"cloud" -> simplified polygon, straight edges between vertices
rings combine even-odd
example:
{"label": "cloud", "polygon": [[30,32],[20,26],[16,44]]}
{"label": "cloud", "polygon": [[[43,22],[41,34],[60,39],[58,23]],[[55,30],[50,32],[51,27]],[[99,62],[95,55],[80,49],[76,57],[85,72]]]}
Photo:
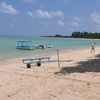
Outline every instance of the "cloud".
{"label": "cloud", "polygon": [[64,26],[64,22],[60,20],[57,21],[58,25],[63,26]]}
{"label": "cloud", "polygon": [[53,16],[47,11],[43,11],[39,9],[35,12],[35,14],[36,16],[42,18],[51,18]]}
{"label": "cloud", "polygon": [[100,13],[94,12],[90,15],[90,20],[92,24],[93,25],[97,27],[100,27]]}
{"label": "cloud", "polygon": [[23,0],[24,2],[28,3],[32,3],[36,0]]}
{"label": "cloud", "polygon": [[76,21],[80,21],[80,18],[77,16],[73,16],[73,19]]}
{"label": "cloud", "polygon": [[27,15],[29,15],[32,19],[34,17],[33,13],[29,11],[28,10]]}
{"label": "cloud", "polygon": [[71,22],[68,24],[74,27],[76,27],[80,25],[78,22]]}
{"label": "cloud", "polygon": [[69,24],[70,26],[75,27],[80,26],[80,18],[77,16],[73,16],[71,20],[71,22],[69,22]]}
{"label": "cloud", "polygon": [[0,12],[13,15],[17,15],[18,13],[18,12],[14,7],[13,9],[12,5],[8,5],[4,2],[0,3]]}
{"label": "cloud", "polygon": [[52,18],[57,17],[63,19],[64,18],[64,14],[63,11],[54,11],[56,12],[52,11],[45,11],[47,10],[44,11],[40,9],[38,9],[37,11],[36,9],[35,15],[36,17],[43,18]]}

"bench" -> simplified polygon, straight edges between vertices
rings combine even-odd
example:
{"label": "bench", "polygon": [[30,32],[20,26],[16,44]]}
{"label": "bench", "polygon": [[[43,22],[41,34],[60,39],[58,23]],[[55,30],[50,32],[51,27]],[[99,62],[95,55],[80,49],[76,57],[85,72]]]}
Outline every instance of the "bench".
{"label": "bench", "polygon": [[27,68],[31,68],[31,64],[36,63],[38,65],[36,66],[41,66],[41,62],[42,63],[49,61],[50,57],[39,57],[41,58],[29,59],[23,59],[23,63],[26,64],[27,64]]}

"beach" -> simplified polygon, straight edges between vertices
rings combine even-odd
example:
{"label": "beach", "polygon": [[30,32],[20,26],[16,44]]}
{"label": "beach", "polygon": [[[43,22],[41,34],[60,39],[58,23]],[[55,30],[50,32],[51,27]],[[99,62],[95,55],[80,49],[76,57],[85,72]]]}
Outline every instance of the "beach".
{"label": "beach", "polygon": [[[65,51],[59,51],[59,57],[61,62],[60,63],[60,67],[58,66],[58,62],[54,62],[50,63],[49,62],[45,63],[44,63],[40,66],[36,66],[36,64],[33,64],[30,69],[26,67],[26,64],[23,64],[23,58],[12,59],[0,62],[0,100],[100,100],[100,53],[100,47],[96,47],[96,52],[94,53],[90,53],[90,48],[84,49],[78,49],[74,51],[69,51],[63,50]],[[57,58],[57,54],[55,53],[48,55],[50,58],[50,60],[56,60]]]}

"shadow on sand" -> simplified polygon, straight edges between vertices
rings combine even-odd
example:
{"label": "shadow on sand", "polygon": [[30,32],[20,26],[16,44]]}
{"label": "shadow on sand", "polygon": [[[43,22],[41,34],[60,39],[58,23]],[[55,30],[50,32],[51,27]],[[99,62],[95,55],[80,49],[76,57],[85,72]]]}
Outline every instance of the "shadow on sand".
{"label": "shadow on sand", "polygon": [[76,66],[68,67],[64,67],[59,70],[61,71],[54,73],[57,74],[64,74],[62,75],[73,73],[77,73],[75,72],[79,73],[92,72],[100,72],[100,54],[95,56],[97,57],[94,59],[90,59],[87,61],[82,61],[78,62]]}

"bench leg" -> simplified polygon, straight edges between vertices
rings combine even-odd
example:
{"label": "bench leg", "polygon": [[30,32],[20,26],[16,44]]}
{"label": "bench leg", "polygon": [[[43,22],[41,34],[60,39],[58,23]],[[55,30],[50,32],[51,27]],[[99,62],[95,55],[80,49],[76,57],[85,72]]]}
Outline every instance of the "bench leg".
{"label": "bench leg", "polygon": [[31,64],[29,63],[27,63],[27,68],[31,68]]}

